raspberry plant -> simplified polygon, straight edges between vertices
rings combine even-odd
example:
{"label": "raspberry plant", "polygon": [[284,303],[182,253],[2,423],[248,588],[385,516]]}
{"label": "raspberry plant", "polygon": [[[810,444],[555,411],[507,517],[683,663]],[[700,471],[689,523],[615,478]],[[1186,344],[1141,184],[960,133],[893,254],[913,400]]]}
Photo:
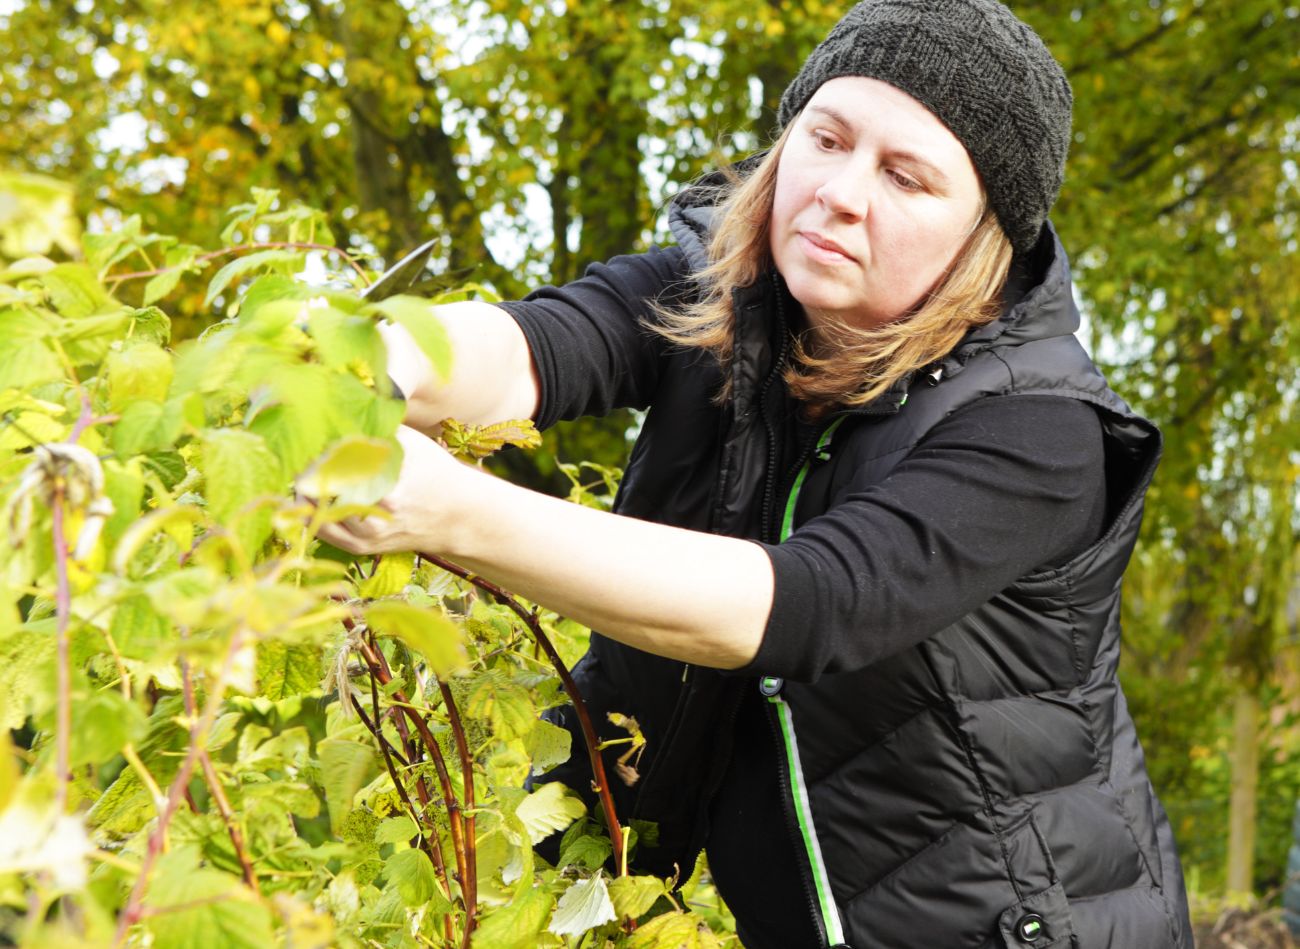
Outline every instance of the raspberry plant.
{"label": "raspberry plant", "polygon": [[[332,244],[323,215],[263,191],[232,212],[223,247],[210,252],[142,231],[138,218],[76,242],[58,186],[44,180],[0,179],[6,237],[0,265],[0,505],[7,542],[0,546],[0,939],[26,945],[514,947],[561,946],[679,947],[731,943],[729,918],[696,872],[688,882],[627,875],[627,853],[652,842],[653,828],[616,820],[590,722],[585,749],[538,713],[566,701],[567,667],[584,651],[586,631],[446,562],[418,556],[351,557],[314,538],[321,523],[371,510],[397,474],[402,403],[389,395],[379,319],[405,324],[442,373],[454,358],[426,299],[403,295],[372,303],[361,295],[373,274]],[[217,264],[205,297],[220,315],[195,338],[173,344],[167,299]],[[451,423],[447,443],[467,460],[535,439],[528,422],[482,429]],[[605,805],[596,813],[544,772],[575,754],[588,756]],[[547,865],[532,846],[553,832],[565,831],[559,866]],[[323,253],[331,270],[326,286],[302,279],[307,253]],[[578,502],[601,504],[571,467]],[[615,474],[600,468],[600,486],[611,489]]]}

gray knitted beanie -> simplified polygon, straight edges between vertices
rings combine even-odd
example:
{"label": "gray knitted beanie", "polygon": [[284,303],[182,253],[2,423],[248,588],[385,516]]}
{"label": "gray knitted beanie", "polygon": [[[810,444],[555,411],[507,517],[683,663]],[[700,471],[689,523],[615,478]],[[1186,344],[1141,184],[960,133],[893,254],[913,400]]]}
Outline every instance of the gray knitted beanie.
{"label": "gray knitted beanie", "polygon": [[782,129],[793,120],[823,83],[843,75],[880,79],[908,93],[935,114],[963,144],[983,182],[991,207],[1018,254],[1032,249],[1060,189],[1071,135],[1072,94],[1065,74],[1036,33],[997,0],[865,0],[852,8],[813,52],[783,94],[778,117]]}

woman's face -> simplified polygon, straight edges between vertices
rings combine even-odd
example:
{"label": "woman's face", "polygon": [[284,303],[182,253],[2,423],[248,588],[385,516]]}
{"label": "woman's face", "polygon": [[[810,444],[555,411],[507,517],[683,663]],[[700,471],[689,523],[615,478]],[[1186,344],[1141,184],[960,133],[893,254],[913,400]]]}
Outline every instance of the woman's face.
{"label": "woman's face", "polygon": [[873,327],[902,317],[939,281],[979,219],[983,205],[982,187],[965,148],[938,118],[906,93],[882,81],[861,77],[840,77],[822,84],[798,117],[779,160],[771,222],[771,249],[775,264],[814,328],[838,321],[860,329]]}

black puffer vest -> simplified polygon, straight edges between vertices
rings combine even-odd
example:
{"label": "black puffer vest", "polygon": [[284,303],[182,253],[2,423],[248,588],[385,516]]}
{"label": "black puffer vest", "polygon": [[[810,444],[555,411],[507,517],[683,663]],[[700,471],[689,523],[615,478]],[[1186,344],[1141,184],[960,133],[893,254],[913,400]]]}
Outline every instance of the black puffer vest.
{"label": "black puffer vest", "polygon": [[[860,412],[842,419],[824,438],[792,497],[775,496],[776,413],[784,396],[778,370],[788,341],[773,282],[763,281],[736,296],[738,336],[733,401],[720,409],[710,401],[721,380],[715,363],[697,353],[672,354],[628,466],[617,507],[624,514],[701,530],[776,541],[783,521],[796,525],[836,505],[851,479],[884,479],[936,422],[974,399],[995,395],[1046,394],[1085,401],[1099,410],[1107,457],[1108,526],[1100,540],[1067,564],[1022,578],[958,622],[916,646],[866,668],[807,682],[747,679],[648,655],[598,635],[574,673],[598,723],[609,710],[635,715],[649,741],[638,784],[614,788],[621,816],[658,822],[658,847],[641,847],[636,859],[642,871],[686,876],[708,836],[707,803],[727,769],[739,709],[760,709],[777,737],[782,813],[754,832],[789,834],[802,890],[790,894],[790,913],[806,913],[821,946],[871,947],[1145,949],[1192,946],[1183,882],[1166,818],[1148,782],[1141,750],[1117,680],[1120,581],[1138,533],[1143,497],[1159,458],[1159,433],[1112,393],[1072,334],[1078,325],[1064,252],[1047,231],[1037,253],[1042,279],[998,322],[973,332],[943,363]],[[709,208],[678,207],[674,210],[673,233],[693,263],[701,262]],[[552,775],[587,793],[591,782],[581,755]],[[758,690],[763,701],[742,703],[746,690]],[[561,711],[553,719],[571,727],[574,716]]]}

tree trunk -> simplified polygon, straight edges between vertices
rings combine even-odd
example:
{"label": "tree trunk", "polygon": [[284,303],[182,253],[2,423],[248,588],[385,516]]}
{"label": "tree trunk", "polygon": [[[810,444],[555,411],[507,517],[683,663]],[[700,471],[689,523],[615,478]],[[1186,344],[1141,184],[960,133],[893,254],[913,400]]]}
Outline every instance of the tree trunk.
{"label": "tree trunk", "polygon": [[1259,700],[1255,693],[1243,690],[1237,694],[1234,709],[1234,718],[1227,874],[1226,890],[1229,901],[1245,903],[1252,897],[1257,803],[1259,751]]}

